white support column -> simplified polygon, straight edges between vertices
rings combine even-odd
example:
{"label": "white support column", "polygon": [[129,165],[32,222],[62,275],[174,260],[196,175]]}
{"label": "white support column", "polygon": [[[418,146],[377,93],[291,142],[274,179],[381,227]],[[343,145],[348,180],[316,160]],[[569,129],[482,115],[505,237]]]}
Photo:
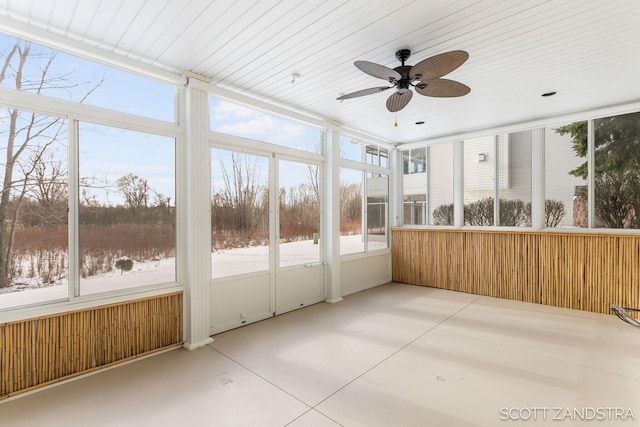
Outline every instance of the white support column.
{"label": "white support column", "polygon": [[389,199],[391,203],[390,217],[391,216],[390,226],[395,227],[403,225],[404,219],[403,186],[403,179],[401,163],[401,156],[396,146],[389,149],[389,164],[391,169],[390,180],[390,195]]}
{"label": "white support column", "polygon": [[[509,143],[509,134],[504,134],[500,135],[498,134],[494,136],[493,165],[494,176],[493,183],[494,181],[493,197],[494,201],[493,208],[494,226],[500,226],[500,168],[505,167],[500,162],[500,138],[506,138],[505,143],[505,148]],[[508,165],[504,172],[506,182],[506,176],[509,172]],[[503,164],[509,165],[508,158]],[[505,157],[509,153],[505,151]]]}
{"label": "white support column", "polygon": [[341,293],[340,254],[340,171],[339,167],[340,153],[340,135],[338,131],[333,130],[328,132],[325,141],[324,183],[325,219],[324,241],[326,242],[326,266],[327,270],[326,279],[327,298],[326,301],[330,303],[336,303],[342,301]]}
{"label": "white support column", "polygon": [[454,177],[453,181],[454,189],[453,187],[454,205],[454,226],[459,228],[464,225],[464,149],[462,141],[453,142],[453,169]]}
{"label": "white support column", "polygon": [[210,169],[210,151],[207,138],[209,127],[208,93],[198,87],[197,82],[190,81],[186,88],[185,137],[181,159],[181,187],[185,209],[186,235],[185,249],[186,269],[180,277],[185,284],[184,301],[184,348],[191,350],[210,344],[214,340],[209,337],[210,307],[211,254],[210,245],[210,198],[209,191]]}
{"label": "white support column", "polygon": [[587,181],[588,199],[587,203],[588,211],[588,228],[595,228],[595,139],[594,120],[590,119],[587,123],[588,129],[588,137],[587,141],[588,147],[587,155],[588,161],[588,174]]}
{"label": "white support column", "polygon": [[531,213],[532,229],[539,230],[545,228],[545,196],[544,191],[545,163],[545,156],[544,152],[545,144],[545,128],[536,128],[531,131],[532,167],[532,209]]}

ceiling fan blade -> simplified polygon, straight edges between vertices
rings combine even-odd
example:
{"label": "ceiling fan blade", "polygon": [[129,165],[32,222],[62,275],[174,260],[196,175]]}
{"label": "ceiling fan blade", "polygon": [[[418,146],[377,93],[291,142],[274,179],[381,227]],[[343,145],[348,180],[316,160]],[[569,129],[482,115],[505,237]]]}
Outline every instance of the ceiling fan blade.
{"label": "ceiling fan blade", "polygon": [[413,92],[409,90],[403,93],[396,92],[388,98],[386,103],[387,109],[391,112],[395,112],[399,111],[405,107],[409,102],[413,96]]}
{"label": "ceiling fan blade", "polygon": [[453,71],[465,62],[469,56],[467,52],[460,50],[456,50],[436,55],[419,62],[410,69],[410,76],[412,79],[418,75],[420,75],[422,80],[429,80],[439,78]]}
{"label": "ceiling fan blade", "polygon": [[417,92],[422,95],[434,97],[457,97],[466,95],[470,92],[470,88],[462,83],[452,80],[438,78],[420,82],[415,87]]}
{"label": "ceiling fan blade", "polygon": [[358,68],[365,73],[377,78],[383,79],[388,81],[392,79],[399,80],[402,78],[401,74],[394,70],[385,66],[370,62],[366,61],[355,61],[354,65]]}
{"label": "ceiling fan blade", "polygon": [[358,91],[343,95],[337,98],[336,99],[341,101],[347,99],[349,99],[381,92],[385,90],[389,89],[394,86],[386,87],[387,86],[383,87],[377,87],[360,90]]}

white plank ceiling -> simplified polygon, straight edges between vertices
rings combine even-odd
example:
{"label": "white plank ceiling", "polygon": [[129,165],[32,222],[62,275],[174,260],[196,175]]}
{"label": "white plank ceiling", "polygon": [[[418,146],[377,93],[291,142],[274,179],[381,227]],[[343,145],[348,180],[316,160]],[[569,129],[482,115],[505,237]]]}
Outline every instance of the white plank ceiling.
{"label": "white plank ceiling", "polygon": [[[406,143],[482,130],[640,101],[640,0],[627,0],[215,0],[0,0],[0,16],[7,22],[36,28],[96,49],[106,50],[177,74],[190,71],[210,77],[212,83],[244,95],[332,121],[389,142]],[[384,86],[386,82],[364,74],[353,65],[354,60],[366,60],[393,68],[399,65],[394,53],[403,47],[413,51],[408,66],[435,54],[458,49],[468,51],[470,59],[447,77],[469,85],[471,93],[461,98],[432,98],[416,94],[406,108],[397,113],[398,128],[393,126],[396,116],[386,110],[385,102],[391,91],[339,102],[337,96],[370,87]],[[556,96],[544,98],[542,92],[557,91]],[[301,75],[292,85],[291,74]]]}

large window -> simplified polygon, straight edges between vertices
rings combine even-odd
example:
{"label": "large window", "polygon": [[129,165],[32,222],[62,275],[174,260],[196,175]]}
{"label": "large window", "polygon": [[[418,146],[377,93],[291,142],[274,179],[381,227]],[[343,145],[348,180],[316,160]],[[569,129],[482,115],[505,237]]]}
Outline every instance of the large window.
{"label": "large window", "polygon": [[[640,228],[640,113],[627,114],[602,118],[593,121],[594,133],[594,205],[595,227],[612,228]],[[579,148],[583,146],[583,140],[579,140],[575,143]]]}
{"label": "large window", "polygon": [[279,251],[279,263],[280,267],[320,262],[321,258],[319,239],[320,235],[321,212],[320,207],[320,169],[318,165],[284,160],[279,160],[279,167]]}
{"label": "large window", "polygon": [[368,172],[366,181],[367,203],[366,207],[367,229],[367,251],[387,248],[388,244],[388,227],[389,178],[388,175],[380,174],[376,174]]}
{"label": "large window", "polygon": [[320,129],[268,113],[247,107],[231,102],[210,97],[210,127],[212,131],[269,143],[314,153],[321,153],[321,139],[322,135]]}
{"label": "large window", "polygon": [[497,189],[497,200],[499,200],[499,211],[498,220],[496,225],[516,227],[528,227],[532,226],[531,217],[532,187],[532,131],[522,131],[509,134],[499,140],[498,149],[498,156],[500,160],[498,164],[500,184]]}
{"label": "large window", "polygon": [[403,208],[404,224],[411,225],[423,225],[427,224],[427,178],[426,169],[427,165],[426,148],[420,148],[408,150],[402,152],[403,188]]}
{"label": "large window", "polygon": [[472,226],[495,226],[494,214],[495,176],[499,160],[496,156],[495,136],[464,140],[464,224]]}
{"label": "large window", "polygon": [[[555,125],[545,128],[545,227],[573,227],[584,228],[588,227],[588,169],[586,165],[587,145],[587,121]],[[583,140],[584,144],[582,154],[577,153],[573,140],[574,137]]]}
{"label": "large window", "polygon": [[175,90],[174,86],[143,77],[111,67],[106,66],[5,35],[0,33],[0,68],[8,64],[7,73],[0,81],[1,86],[58,98],[71,100],[123,112],[171,122],[175,122]]}
{"label": "large window", "polygon": [[[70,299],[91,294],[176,282],[175,179],[175,133],[169,137],[147,132],[158,124],[154,119],[175,122],[175,87],[164,84],[0,34],[0,65],[3,70],[0,86],[16,90],[15,95],[28,105],[34,101],[28,93],[40,95],[37,109],[51,114],[36,114],[4,105],[0,115],[0,254],[0,309]],[[99,107],[83,109],[91,119],[80,122],[73,111],[62,110],[54,97]],[[89,120],[102,123],[119,123],[123,128],[89,123]]]}
{"label": "large window", "polygon": [[347,168],[340,168],[340,251],[342,255],[388,248],[388,229],[389,179],[388,175]]}
{"label": "large window", "polygon": [[217,278],[253,272],[269,270],[269,161],[267,157],[216,148],[211,150],[212,185],[211,213],[212,241],[212,277]]}
{"label": "large window", "polygon": [[431,213],[430,224],[435,225],[454,225],[454,196],[453,192],[454,188],[453,182],[454,172],[454,166],[453,143],[442,143],[428,146],[429,158],[428,169],[429,173],[428,177],[430,185],[429,188],[429,204]]}
{"label": "large window", "polygon": [[159,283],[176,281],[175,242],[175,140],[172,138],[85,123],[79,125],[79,193],[80,295]]}
{"label": "large window", "polygon": [[340,138],[340,158],[369,164],[386,168],[389,166],[389,153],[388,149],[364,142],[357,139],[341,135]]}
{"label": "large window", "polygon": [[68,298],[69,266],[67,211],[68,202],[67,133],[67,121],[60,118],[35,114],[15,109],[2,109],[0,116],[0,182],[2,186],[0,196],[0,308]]}
{"label": "large window", "polygon": [[363,230],[363,212],[364,171],[345,168],[341,168],[340,174],[340,250],[342,255],[351,253],[364,252],[365,246]]}

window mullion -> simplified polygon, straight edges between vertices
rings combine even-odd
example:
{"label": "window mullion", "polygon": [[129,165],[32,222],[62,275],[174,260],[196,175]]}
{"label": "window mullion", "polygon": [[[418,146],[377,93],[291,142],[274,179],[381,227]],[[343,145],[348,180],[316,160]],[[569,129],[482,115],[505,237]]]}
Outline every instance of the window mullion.
{"label": "window mullion", "polygon": [[77,119],[69,119],[68,124],[68,231],[68,293],[69,300],[72,300],[79,295],[79,269],[80,265],[79,252],[79,123]]}

